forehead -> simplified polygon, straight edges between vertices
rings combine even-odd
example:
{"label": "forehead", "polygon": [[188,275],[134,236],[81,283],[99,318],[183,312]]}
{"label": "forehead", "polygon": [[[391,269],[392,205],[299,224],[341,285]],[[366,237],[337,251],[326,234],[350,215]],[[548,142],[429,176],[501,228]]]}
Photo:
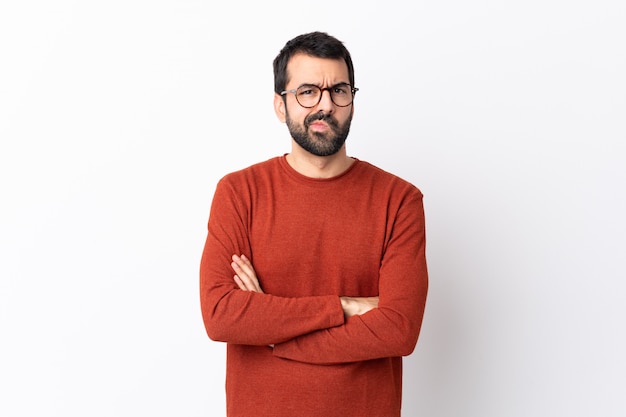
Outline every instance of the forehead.
{"label": "forehead", "polygon": [[337,59],[319,58],[304,54],[295,54],[289,61],[287,67],[287,78],[288,76],[287,88],[293,88],[303,84],[328,85],[334,85],[342,82],[349,83],[349,77],[347,65],[343,59]]}

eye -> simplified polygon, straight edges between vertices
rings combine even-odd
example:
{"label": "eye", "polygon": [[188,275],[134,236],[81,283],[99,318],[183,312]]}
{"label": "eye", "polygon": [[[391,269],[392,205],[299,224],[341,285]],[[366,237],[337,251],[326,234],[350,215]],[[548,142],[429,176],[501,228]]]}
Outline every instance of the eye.
{"label": "eye", "polygon": [[319,87],[318,87],[314,85],[303,85],[299,87],[297,91],[297,95],[302,97],[307,96],[316,96],[320,94],[320,92]]}
{"label": "eye", "polygon": [[349,86],[344,84],[345,85],[338,85],[333,87],[333,94],[340,96],[341,95],[347,95],[350,93],[350,89]]}

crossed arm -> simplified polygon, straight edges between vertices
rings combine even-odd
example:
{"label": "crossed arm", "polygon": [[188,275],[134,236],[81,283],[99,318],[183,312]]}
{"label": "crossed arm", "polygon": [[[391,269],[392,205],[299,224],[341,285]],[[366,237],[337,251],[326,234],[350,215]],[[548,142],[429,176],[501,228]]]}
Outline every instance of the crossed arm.
{"label": "crossed arm", "polygon": [[250,250],[245,221],[248,215],[244,206],[238,203],[231,188],[218,187],[211,214],[208,234],[200,269],[200,290],[203,317],[208,335],[213,340],[234,344],[264,346],[274,345],[273,356],[308,363],[323,364],[342,363],[396,356],[406,356],[413,351],[420,330],[428,286],[424,246],[423,211],[420,194],[414,193],[404,199],[393,223],[393,236],[385,245],[385,253],[379,268],[378,292],[376,297],[342,297],[333,294],[292,297],[264,293],[255,269],[249,259],[241,254]]}
{"label": "crossed arm", "polygon": [[[233,279],[241,290],[260,293],[263,293],[254,269],[252,264],[248,258],[242,254],[241,256],[233,255],[231,266],[235,273]],[[357,315],[361,315],[373,309],[378,307],[379,297],[347,297],[340,297],[341,304],[345,317],[351,317]]]}

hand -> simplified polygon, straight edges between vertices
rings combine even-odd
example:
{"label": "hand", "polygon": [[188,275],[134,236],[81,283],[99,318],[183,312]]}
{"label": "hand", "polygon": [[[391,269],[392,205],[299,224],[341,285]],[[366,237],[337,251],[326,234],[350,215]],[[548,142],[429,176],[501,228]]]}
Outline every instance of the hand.
{"label": "hand", "polygon": [[378,307],[379,296],[374,297],[340,297],[341,303],[342,308],[346,317],[350,317],[356,315],[361,315],[373,309]]}
{"label": "hand", "polygon": [[236,274],[233,278],[241,290],[263,293],[256,275],[254,268],[248,258],[244,255],[238,256],[233,254],[231,266]]}

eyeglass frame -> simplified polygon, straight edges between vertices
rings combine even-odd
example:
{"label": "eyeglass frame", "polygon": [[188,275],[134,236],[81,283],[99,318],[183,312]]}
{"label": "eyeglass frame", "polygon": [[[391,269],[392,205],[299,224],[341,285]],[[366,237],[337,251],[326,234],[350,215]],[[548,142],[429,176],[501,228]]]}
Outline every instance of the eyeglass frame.
{"label": "eyeglass frame", "polygon": [[[285,90],[280,93],[281,96],[285,97],[287,93],[292,93],[295,95],[296,101],[301,107],[306,108],[312,108],[318,105],[321,101],[324,91],[328,91],[331,100],[333,104],[339,107],[347,107],[353,104],[354,98],[357,91],[359,91],[359,88],[353,87],[348,83],[342,82],[329,87],[323,88],[318,86],[314,84],[303,84],[296,88],[295,89]],[[297,95],[297,91],[301,88],[306,86],[317,87],[320,91],[320,95],[317,103],[311,106],[306,106],[302,105],[298,99]],[[352,99],[350,103],[345,105],[340,105],[334,102],[333,97],[331,90],[332,89],[338,86],[345,86],[350,86],[350,91],[352,95]]]}

